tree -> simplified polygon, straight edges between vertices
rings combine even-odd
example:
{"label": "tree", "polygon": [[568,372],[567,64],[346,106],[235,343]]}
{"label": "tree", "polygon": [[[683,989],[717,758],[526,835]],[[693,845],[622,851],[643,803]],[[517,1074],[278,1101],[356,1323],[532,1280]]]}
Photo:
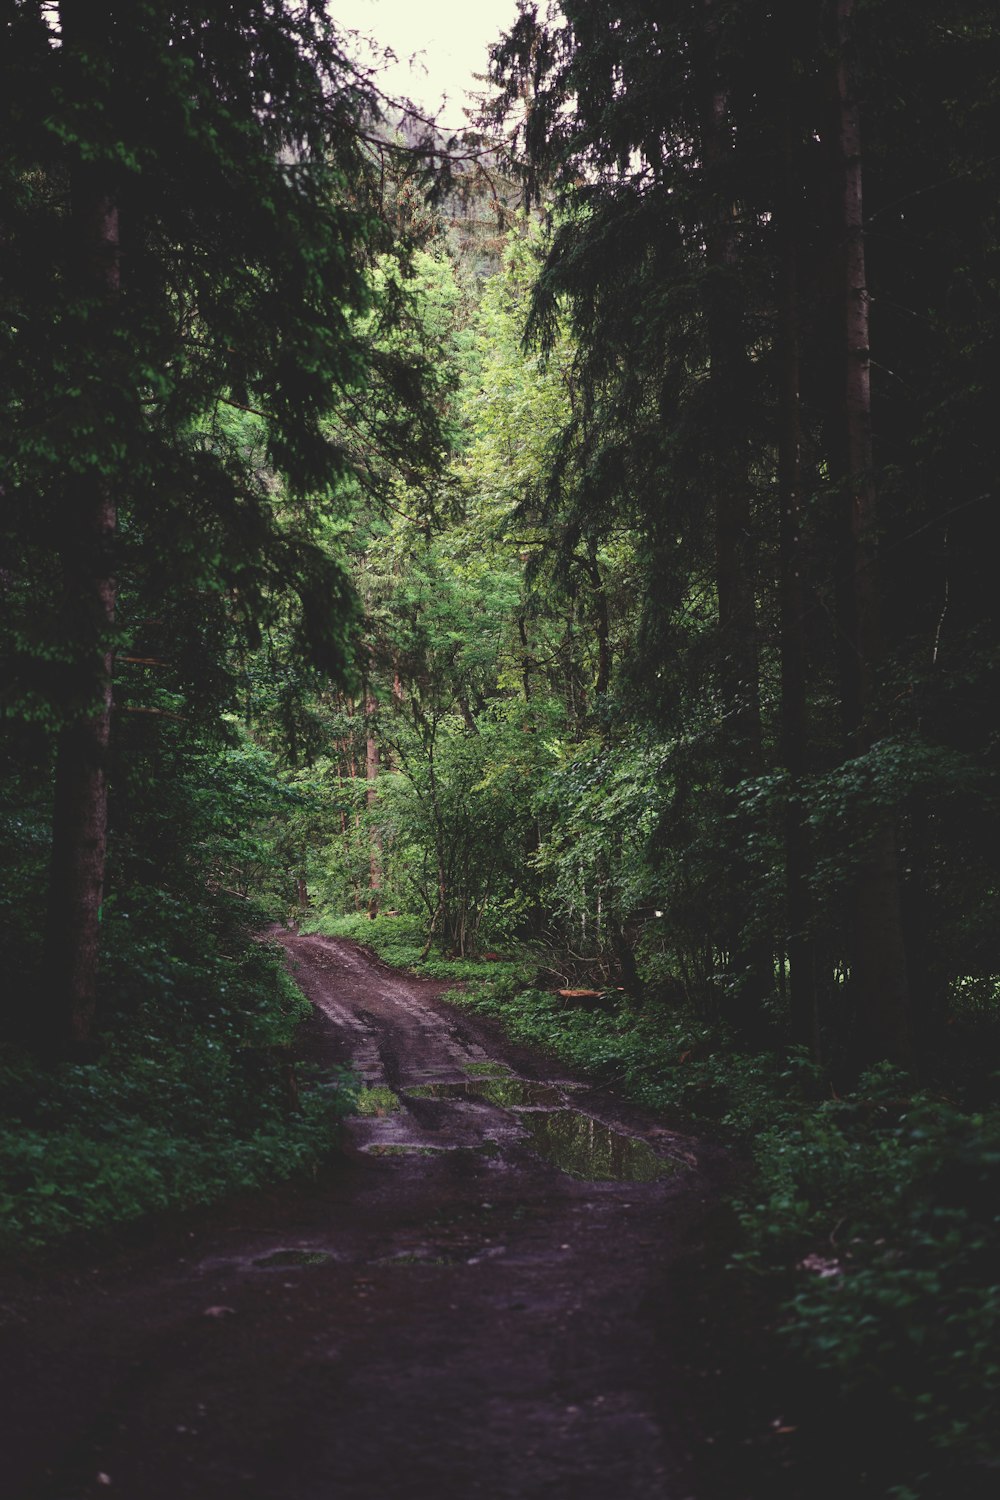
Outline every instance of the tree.
{"label": "tree", "polygon": [[[835,49],[836,113],[841,189],[839,225],[843,262],[842,304],[844,393],[840,408],[845,487],[848,495],[851,545],[849,649],[843,654],[846,665],[844,700],[848,729],[858,755],[871,748],[884,719],[877,702],[883,653],[882,604],[877,544],[880,521],[872,433],[870,293],[866,273],[863,198],[863,140],[853,53],[853,0],[837,0],[835,11]],[[861,861],[854,891],[854,943],[852,975],[856,1001],[865,1016],[865,1049],[874,1060],[887,1056],[911,1070],[915,1067],[895,830],[891,817],[879,812]]]}
{"label": "tree", "polygon": [[[934,749],[950,733],[915,707],[930,688],[920,646],[951,613],[953,588],[913,539],[954,532],[942,522],[958,508],[964,535],[978,534],[976,505],[954,443],[959,426],[977,454],[982,450],[972,388],[939,343],[950,321],[938,289],[949,282],[976,368],[997,324],[988,258],[995,252],[995,165],[983,129],[996,116],[997,25],[978,2],[961,7],[945,27],[935,8],[816,0],[811,5],[565,3],[561,13],[528,5],[494,56],[495,116],[518,123],[526,180],[552,183],[557,204],[528,330],[545,347],[567,323],[577,348],[573,377],[582,401],[567,421],[552,475],[577,465],[569,512],[585,530],[612,517],[632,532],[643,567],[643,614],[630,668],[635,704],[667,742],[661,847],[683,851],[711,940],[702,975],[733,992],[733,1018],[748,1021],[771,981],[767,953],[777,952],[779,984],[790,962],[793,1034],[816,1050],[820,1011],[835,1048],[913,1066],[906,940],[929,954],[930,909],[914,847],[923,846],[929,765],[940,767],[939,798],[964,780],[963,764]],[[916,455],[948,448],[953,464],[934,463],[935,494]],[[953,83],[964,68],[976,81],[966,110]],[[530,117],[521,110],[524,70],[534,63]],[[939,211],[946,195],[961,211],[955,221]],[[932,54],[945,92],[926,80]],[[958,247],[988,242],[985,260]],[[896,851],[907,840],[905,885]],[[926,146],[926,162],[913,150],[913,131]],[[923,306],[936,310],[918,338]],[[951,392],[944,420],[938,384]],[[974,300],[980,334],[965,318]]]}
{"label": "tree", "polygon": [[[2,449],[7,587],[4,647],[9,667],[8,723],[38,720],[57,739],[47,986],[37,1025],[40,1039],[58,1049],[87,1040],[93,1021],[107,823],[107,755],[112,723],[114,657],[152,630],[164,599],[201,619],[209,633],[220,616],[254,636],[281,597],[298,600],[293,643],[329,672],[345,670],[350,584],[324,544],[322,516],[335,507],[352,458],[329,421],[364,389],[372,359],[362,320],[394,315],[366,270],[371,257],[394,239],[380,206],[380,177],[371,139],[373,93],[342,53],[335,26],[315,7],[241,0],[221,12],[211,4],[8,0],[4,13],[2,130],[9,147],[0,182],[5,380]],[[405,411],[419,406],[419,379],[401,361],[380,366]],[[254,449],[231,437],[226,412],[252,413],[259,441]]]}
{"label": "tree", "polygon": [[[689,707],[699,718],[699,740],[711,746],[711,772],[703,759],[691,790],[712,784],[717,826],[737,834],[740,784],[762,772],[759,643],[761,433],[759,417],[758,310],[754,299],[761,261],[759,227],[747,202],[746,148],[733,63],[740,44],[731,37],[732,8],[720,16],[716,7],[586,6],[569,3],[562,22],[550,19],[546,75],[538,76],[527,148],[544,160],[527,168],[554,177],[561,206],[535,294],[530,330],[546,345],[565,316],[578,350],[573,378],[582,398],[565,430],[561,463],[575,450],[580,481],[570,503],[570,536],[615,523],[634,528],[643,561],[643,619],[631,674],[663,728],[686,732]],[[772,942],[752,913],[760,879],[742,839],[733,836],[720,928],[715,936],[737,1007],[747,1013],[772,983]],[[539,22],[529,6],[495,60],[495,75],[509,101],[515,99],[524,40]],[[680,673],[672,664],[681,654],[691,665]]]}

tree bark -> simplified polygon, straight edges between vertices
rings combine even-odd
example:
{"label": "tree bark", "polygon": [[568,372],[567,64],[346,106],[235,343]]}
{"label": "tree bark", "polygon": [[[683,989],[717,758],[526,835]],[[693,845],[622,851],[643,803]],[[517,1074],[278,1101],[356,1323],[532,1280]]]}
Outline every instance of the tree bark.
{"label": "tree bark", "polygon": [[[80,656],[73,700],[58,740],[55,775],[50,882],[46,930],[47,1021],[40,1042],[45,1050],[63,1054],[84,1048],[91,1036],[96,1008],[100,926],[103,906],[108,822],[108,758],[111,735],[113,660],[110,638],[115,618],[114,544],[118,511],[101,453],[67,485],[65,530],[59,544],[67,617],[72,623]],[[71,180],[70,253],[75,294],[87,304],[94,370],[112,360],[111,336],[121,284],[119,210],[111,171],[104,165],[83,162],[73,172]],[[62,44],[71,77],[86,78],[83,58],[100,52],[109,22],[101,7],[67,0],[60,8]],[[99,408],[103,396],[90,390],[82,397]]]}
{"label": "tree bark", "polygon": [[710,410],[713,430],[705,461],[714,506],[716,582],[723,661],[721,671],[723,693],[732,713],[733,737],[744,761],[740,776],[759,767],[761,741],[759,668],[748,456],[742,435],[751,394],[750,371],[745,339],[743,298],[739,282],[738,226],[729,196],[730,160],[733,148],[728,97],[717,73],[718,23],[713,0],[704,0],[705,38],[701,85],[701,134],[708,203],[705,237],[706,272],[703,285],[703,302],[709,354]]}
{"label": "tree bark", "polygon": [[592,539],[588,541],[587,570],[593,594],[595,629],[598,648],[598,668],[594,691],[596,698],[600,699],[606,695],[609,689],[611,668],[610,619],[607,595],[601,573],[596,542]]}
{"label": "tree bark", "polygon": [[[843,417],[852,561],[850,580],[851,630],[845,698],[848,707],[854,754],[863,754],[876,742],[883,727],[878,695],[878,674],[883,652],[877,542],[879,510],[873,463],[870,363],[870,300],[867,286],[864,230],[861,116],[850,65],[853,0],[835,0],[836,40],[836,93],[842,180],[843,290],[843,335],[846,359]],[[890,812],[877,809],[873,826],[861,835],[864,849],[855,881],[851,986],[860,1019],[858,1057],[863,1061],[890,1060],[912,1072],[915,1066],[895,829]]]}
{"label": "tree bark", "polygon": [[[715,568],[720,645],[718,679],[726,722],[721,768],[728,808],[734,810],[737,784],[761,770],[761,738],[759,645],[756,622],[755,569],[749,459],[744,433],[751,396],[751,372],[746,343],[743,293],[739,281],[738,225],[731,194],[733,140],[727,91],[718,69],[719,21],[715,0],[703,0],[703,43],[700,61],[700,129],[706,193],[705,262],[702,297],[709,358],[709,404],[712,432],[704,459],[706,482],[714,509]],[[749,1022],[773,982],[773,955],[768,941],[749,934],[755,878],[747,860],[735,851],[731,863],[729,914],[722,944],[731,952],[731,970],[739,979],[740,1002],[736,1020]]]}
{"label": "tree bark", "polygon": [[519,640],[521,647],[521,672],[525,703],[530,703],[532,699],[532,688],[530,671],[531,667],[531,659],[524,610],[518,612],[516,620]]}
{"label": "tree bark", "polygon": [[[801,802],[802,779],[807,767],[807,712],[801,511],[800,317],[799,294],[800,190],[792,133],[792,101],[786,107],[782,196],[778,225],[780,246],[778,351],[779,363],[779,433],[778,476],[780,569],[781,757],[788,779],[788,798],[784,821],[786,916],[792,1037],[818,1061],[820,1053],[814,941],[809,932],[811,909],[808,883],[811,867],[809,839]],[[786,70],[786,87],[792,90],[794,74],[791,57]]]}
{"label": "tree bark", "polygon": [[373,722],[377,707],[375,696],[368,687],[365,698],[365,710],[368,727],[366,743],[366,804],[369,817],[369,897],[368,916],[374,920],[378,913],[381,887],[382,853],[381,833],[372,820],[378,796],[376,786],[379,769],[379,749],[378,742],[373,733]]}

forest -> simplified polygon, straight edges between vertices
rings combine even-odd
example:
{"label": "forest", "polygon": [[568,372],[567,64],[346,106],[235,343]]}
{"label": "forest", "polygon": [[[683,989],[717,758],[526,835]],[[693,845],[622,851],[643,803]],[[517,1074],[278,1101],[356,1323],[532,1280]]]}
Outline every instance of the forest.
{"label": "forest", "polygon": [[[987,0],[563,0],[546,8],[527,0],[483,64],[480,105],[455,135],[384,94],[325,6],[289,0],[0,0],[0,660],[0,885],[4,979],[0,1031],[0,1256],[44,1266],[143,1222],[312,1170],[362,1096],[349,1070],[333,1089],[289,1061],[307,1006],[272,938],[282,928],[361,942],[393,966],[458,986],[457,1002],[746,1162],[730,1200],[726,1275],[781,1356],[855,1427],[855,1495],[985,1497],[1000,1465],[1000,598],[989,559],[1000,454],[1000,18]],[[861,1455],[875,1430],[887,1435],[877,1464]]]}

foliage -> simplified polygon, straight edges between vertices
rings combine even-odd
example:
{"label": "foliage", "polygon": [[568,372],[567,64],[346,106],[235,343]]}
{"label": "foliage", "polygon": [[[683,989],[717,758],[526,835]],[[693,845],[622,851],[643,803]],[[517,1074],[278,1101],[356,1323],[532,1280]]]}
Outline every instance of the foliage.
{"label": "foliage", "polygon": [[159,975],[144,974],[145,1002],[116,1030],[97,1060],[43,1072],[25,1055],[9,1054],[2,1067],[4,1110],[0,1126],[0,1251],[18,1256],[83,1234],[94,1235],[149,1214],[206,1203],[228,1192],[308,1169],[331,1147],[335,1122],[354,1105],[355,1081],[346,1073],[304,1084],[293,1111],[279,1057],[308,1007],[285,974],[277,954],[254,942],[240,955],[203,952],[183,965],[165,964]]}
{"label": "foliage", "polygon": [[912,1434],[911,1467],[929,1466],[939,1484],[942,1453],[948,1466],[995,1460],[1000,1378],[996,1349],[1000,1302],[995,1270],[1000,1250],[1000,1117],[996,1110],[971,1114],[936,1096],[907,1093],[906,1080],[885,1067],[863,1078],[855,1092],[766,1131],[754,1144],[757,1174],[752,1197],[743,1197],[741,1215],[747,1243],[738,1264],[759,1274],[778,1275],[783,1292],[784,1335],[807,1365],[834,1372],[842,1389]]}
{"label": "foliage", "polygon": [[[123,588],[118,633],[142,657],[147,618],[193,608],[208,630],[219,629],[224,597],[237,590],[239,616],[251,634],[267,622],[278,598],[296,597],[298,625],[291,642],[311,643],[328,667],[344,661],[347,615],[344,573],[318,539],[303,500],[329,497],[347,458],[322,436],[322,417],[364,378],[366,345],[351,321],[378,301],[363,266],[369,243],[383,232],[364,203],[373,168],[357,134],[371,101],[353,77],[329,26],[310,12],[244,0],[225,21],[210,21],[199,6],[170,10],[140,2],[110,20],[99,6],[81,30],[77,6],[65,7],[63,44],[21,5],[4,62],[5,207],[5,539],[18,564],[7,608],[8,709],[48,723],[80,711],[65,678],[96,646],[80,601],[51,596],[62,547],[81,545],[73,500],[84,481],[112,485],[119,516],[118,562]],[[112,195],[129,246],[124,294],[98,309],[81,279],[68,196],[85,178]],[[291,491],[283,515],[275,504],[274,473],[285,474]]]}
{"label": "foliage", "polygon": [[552,990],[530,988],[517,973],[452,993],[453,999],[497,1018],[516,1040],[541,1048],[608,1085],[627,1098],[674,1121],[735,1139],[762,1127],[781,1110],[776,1083],[784,1068],[773,1053],[742,1054],[732,1049],[731,1040],[689,1011],[653,1004],[636,1009],[617,991],[607,992],[601,1001],[575,1001]]}
{"label": "foliage", "polygon": [[492,958],[484,960],[447,958],[435,953],[423,958],[425,944],[420,919],[412,916],[395,916],[383,913],[372,919],[360,914],[310,919],[304,926],[304,930],[321,932],[325,935],[350,939],[371,949],[384,961],[395,967],[407,969],[429,978],[473,984],[504,978],[510,980],[524,976],[528,960]]}
{"label": "foliage", "polygon": [[536,806],[542,813],[546,830],[533,861],[543,877],[550,938],[557,950],[583,969],[599,971],[604,954],[620,954],[623,944],[634,944],[641,919],[653,909],[662,886],[653,869],[649,846],[662,818],[665,789],[662,775],[663,747],[626,740],[624,736],[610,744],[591,739],[575,745],[550,740],[548,769],[536,792]]}
{"label": "foliage", "polygon": [[229,745],[194,735],[181,721],[151,722],[138,716],[119,737],[111,812],[111,893],[104,904],[100,1034],[88,1059],[45,1070],[16,1044],[23,984],[30,993],[42,956],[36,933],[23,922],[25,890],[44,890],[48,830],[43,786],[7,779],[9,831],[17,840],[17,857],[4,867],[0,891],[11,919],[10,976],[3,1056],[0,1167],[4,1253],[19,1255],[154,1213],[204,1203],[233,1189],[275,1179],[313,1164],[331,1147],[334,1121],[351,1107],[353,1084],[347,1075],[301,1083],[299,1112],[291,1107],[286,1060],[297,1024],[309,1010],[284,971],[278,953],[252,936],[255,928],[287,910],[293,898],[285,855],[291,829],[304,814],[304,797],[280,776],[271,755],[234,731]]}

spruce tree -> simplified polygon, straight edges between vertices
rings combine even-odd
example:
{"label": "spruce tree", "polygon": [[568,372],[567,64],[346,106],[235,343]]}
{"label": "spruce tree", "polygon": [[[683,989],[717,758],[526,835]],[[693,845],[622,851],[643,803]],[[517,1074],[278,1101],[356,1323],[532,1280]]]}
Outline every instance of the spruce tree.
{"label": "spruce tree", "polygon": [[[151,617],[186,616],[184,629],[210,634],[222,616],[258,630],[276,594],[297,599],[299,644],[326,670],[344,670],[351,606],[348,580],[323,544],[322,530],[354,461],[337,416],[370,379],[371,318],[394,316],[373,291],[369,262],[393,237],[383,213],[373,92],[348,59],[323,6],[243,0],[227,5],[146,0],[6,0],[0,78],[3,403],[0,472],[3,491],[5,714],[9,727],[35,720],[56,743],[47,982],[34,1029],[42,1045],[61,1050],[86,1041],[93,1023],[107,828],[107,759],[114,718],[115,657],[149,629]],[[434,446],[434,413],[415,414],[421,398],[414,370],[382,361],[383,384],[406,375],[392,413],[412,452]],[[234,412],[254,424],[252,444],[233,432]]]}

